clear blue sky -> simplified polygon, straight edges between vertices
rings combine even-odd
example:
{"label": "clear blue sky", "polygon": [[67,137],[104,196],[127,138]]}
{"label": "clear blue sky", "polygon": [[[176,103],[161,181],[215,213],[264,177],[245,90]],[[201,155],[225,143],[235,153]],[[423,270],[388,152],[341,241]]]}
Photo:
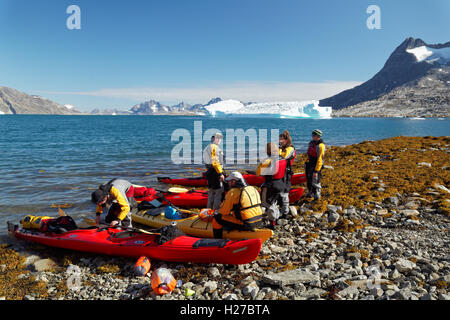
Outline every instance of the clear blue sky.
{"label": "clear blue sky", "polygon": [[[260,0],[148,0],[144,1],[64,0],[0,0],[0,86],[8,86],[32,94],[40,94],[61,103],[70,103],[82,110],[110,107],[127,109],[144,98],[149,98],[155,87],[166,92],[161,102],[171,103],[186,99],[181,94],[189,91],[189,99],[204,104],[206,95],[216,96],[214,88],[222,88],[218,92],[233,95],[233,90],[243,84],[258,88],[259,84],[276,83],[282,87],[291,83],[354,82],[365,82],[381,68],[391,52],[408,36],[420,38],[429,43],[441,43],[450,41],[450,0],[415,1],[411,0],[346,0],[342,1]],[[81,9],[81,30],[68,30],[66,26],[66,7],[76,3]],[[381,10],[381,30],[369,30],[366,26],[367,6],[377,4]],[[203,91],[197,97],[194,90]]]}

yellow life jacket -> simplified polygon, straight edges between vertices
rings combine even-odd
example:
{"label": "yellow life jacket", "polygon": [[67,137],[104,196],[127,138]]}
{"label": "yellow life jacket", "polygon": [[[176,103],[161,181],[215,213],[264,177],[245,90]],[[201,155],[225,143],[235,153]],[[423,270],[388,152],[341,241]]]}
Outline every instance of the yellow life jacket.
{"label": "yellow life jacket", "polygon": [[23,228],[28,229],[39,229],[41,225],[41,222],[45,220],[51,219],[51,217],[45,216],[40,216],[26,215],[25,218],[20,221],[21,224]]}
{"label": "yellow life jacket", "polygon": [[244,186],[241,190],[239,197],[239,201],[233,206],[233,212],[236,218],[241,221],[245,224],[250,225],[254,223],[258,222],[262,220],[261,200],[260,194],[256,188],[252,186]]}

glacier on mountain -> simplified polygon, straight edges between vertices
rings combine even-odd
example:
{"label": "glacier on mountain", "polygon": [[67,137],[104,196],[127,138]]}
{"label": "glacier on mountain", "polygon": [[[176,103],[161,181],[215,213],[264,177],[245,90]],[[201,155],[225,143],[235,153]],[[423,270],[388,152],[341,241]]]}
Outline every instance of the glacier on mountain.
{"label": "glacier on mountain", "polygon": [[444,65],[450,62],[450,47],[446,47],[438,49],[432,48],[425,46],[420,46],[415,48],[406,50],[408,53],[413,54],[416,58],[417,62],[425,61],[431,63],[437,62]]}
{"label": "glacier on mountain", "polygon": [[214,117],[262,117],[285,118],[331,118],[332,108],[319,106],[319,101],[315,100],[307,101],[281,102],[250,103],[246,105],[239,101],[229,99],[231,100],[224,100],[205,106],[208,115]]}

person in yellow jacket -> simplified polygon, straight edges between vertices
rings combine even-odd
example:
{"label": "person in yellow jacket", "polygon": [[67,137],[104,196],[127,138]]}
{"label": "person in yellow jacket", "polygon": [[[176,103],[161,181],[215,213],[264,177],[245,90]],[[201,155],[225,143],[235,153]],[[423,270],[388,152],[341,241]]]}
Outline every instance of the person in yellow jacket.
{"label": "person in yellow jacket", "polygon": [[104,221],[112,226],[119,225],[126,227],[131,227],[131,209],[137,206],[137,202],[135,198],[143,198],[150,199],[159,197],[160,195],[155,189],[133,185],[132,183],[122,179],[113,179],[107,183],[102,185],[95,191],[91,194],[91,199],[96,205],[96,220],[97,226],[100,222],[100,215],[107,210],[107,214]]}
{"label": "person in yellow jacket", "polygon": [[222,238],[223,232],[223,228],[230,230],[252,230],[262,226],[262,215],[260,194],[255,187],[247,185],[242,175],[238,172],[232,172],[226,179],[228,182],[230,188],[225,197],[225,198],[216,214],[215,213],[212,223],[214,238]]}
{"label": "person in yellow jacket", "polygon": [[292,139],[288,130],[284,130],[283,133],[279,135],[279,155],[284,159],[291,159],[295,158],[296,154],[295,153],[295,149],[292,143]]}
{"label": "person in yellow jacket", "polygon": [[206,168],[206,176],[208,183],[208,200],[207,207],[211,209],[217,210],[220,206],[222,199],[224,191],[224,183],[225,179],[223,167],[224,160],[223,153],[219,146],[221,142],[223,137],[221,133],[215,133],[211,138],[211,143],[204,149],[203,156]]}
{"label": "person in yellow jacket", "polygon": [[305,172],[307,180],[308,193],[307,193],[306,197],[314,197],[315,200],[319,199],[321,195],[321,173],[323,166],[326,147],[322,139],[323,134],[321,130],[315,129],[312,133],[312,139],[309,144],[307,153],[308,157],[305,163]]}

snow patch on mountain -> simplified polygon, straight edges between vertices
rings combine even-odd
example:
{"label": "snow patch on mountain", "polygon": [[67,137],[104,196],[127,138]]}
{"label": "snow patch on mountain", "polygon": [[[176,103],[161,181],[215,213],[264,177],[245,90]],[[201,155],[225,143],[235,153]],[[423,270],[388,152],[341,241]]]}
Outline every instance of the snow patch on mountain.
{"label": "snow patch on mountain", "polygon": [[415,48],[410,49],[406,49],[407,52],[414,55],[418,63],[424,61],[426,62],[431,63],[437,62],[441,64],[447,64],[450,60],[450,47],[442,48],[438,49],[432,48],[425,46],[420,46]]}
{"label": "snow patch on mountain", "polygon": [[245,116],[269,117],[280,118],[331,118],[332,107],[320,107],[318,100],[305,101],[283,102],[272,102],[244,104],[238,100],[229,100],[225,100],[206,106],[205,107],[209,115],[215,117],[238,116],[242,117]]}

